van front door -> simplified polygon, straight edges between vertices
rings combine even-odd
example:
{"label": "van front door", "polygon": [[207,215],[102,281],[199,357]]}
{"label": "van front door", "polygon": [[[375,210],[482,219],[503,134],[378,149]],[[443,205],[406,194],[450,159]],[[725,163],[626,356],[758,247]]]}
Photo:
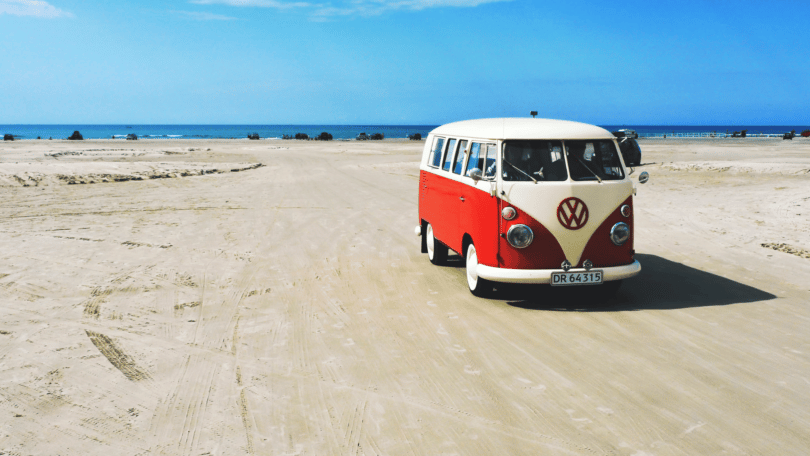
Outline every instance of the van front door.
{"label": "van front door", "polygon": [[[467,161],[464,173],[464,183],[462,195],[464,199],[460,213],[459,230],[462,236],[466,232],[471,238],[476,248],[479,264],[496,267],[497,265],[499,218],[499,200],[495,195],[495,185],[497,157],[497,147],[495,143],[472,142],[469,148]],[[482,179],[476,182],[470,176],[474,169],[480,170],[482,174]]]}

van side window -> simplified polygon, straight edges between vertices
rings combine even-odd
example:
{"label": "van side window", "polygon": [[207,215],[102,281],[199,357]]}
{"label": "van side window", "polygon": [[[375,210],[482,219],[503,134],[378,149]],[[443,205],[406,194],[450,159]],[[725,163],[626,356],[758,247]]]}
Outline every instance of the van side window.
{"label": "van side window", "polygon": [[447,151],[445,155],[445,160],[442,169],[446,171],[449,171],[453,159],[455,154],[455,148],[457,140],[455,139],[449,139],[448,144]]}
{"label": "van side window", "polygon": [[453,173],[457,174],[461,174],[463,164],[466,157],[466,152],[468,141],[462,140],[459,144],[459,149],[453,170]]}
{"label": "van side window", "polygon": [[434,167],[438,168],[441,162],[442,154],[443,147],[445,142],[445,138],[436,137],[428,159],[428,165]]}
{"label": "van side window", "polygon": [[476,168],[482,171],[482,175],[483,173],[485,156],[486,152],[484,148],[483,153],[482,152],[482,147],[481,143],[473,142],[470,148],[470,155],[468,161],[466,170],[464,175],[469,177],[471,171]]}
{"label": "van side window", "polygon": [[495,167],[497,148],[495,144],[490,144],[473,142],[470,148],[469,157],[465,173],[466,176],[469,176],[472,170],[477,168],[481,171],[484,178],[493,178],[496,174]]}
{"label": "van side window", "polygon": [[484,178],[493,178],[496,176],[497,148],[496,144],[486,144],[486,154],[485,165]]}

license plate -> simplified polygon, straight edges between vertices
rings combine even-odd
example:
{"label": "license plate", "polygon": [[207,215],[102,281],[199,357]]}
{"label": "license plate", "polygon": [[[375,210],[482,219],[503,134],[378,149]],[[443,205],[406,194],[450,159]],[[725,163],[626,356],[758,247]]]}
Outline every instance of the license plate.
{"label": "license plate", "polygon": [[585,272],[553,272],[551,276],[551,286],[564,286],[587,285],[599,284],[603,283],[603,274],[602,270],[593,270]]}

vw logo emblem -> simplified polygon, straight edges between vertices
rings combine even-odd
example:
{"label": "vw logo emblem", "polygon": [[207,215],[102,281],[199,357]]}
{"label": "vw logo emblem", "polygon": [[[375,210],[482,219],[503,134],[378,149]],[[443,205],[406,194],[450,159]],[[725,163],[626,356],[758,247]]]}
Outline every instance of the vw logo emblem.
{"label": "vw logo emblem", "polygon": [[566,228],[572,230],[577,230],[583,227],[587,223],[589,214],[586,204],[578,198],[574,197],[570,197],[562,201],[558,207],[557,212],[557,216],[560,223]]}

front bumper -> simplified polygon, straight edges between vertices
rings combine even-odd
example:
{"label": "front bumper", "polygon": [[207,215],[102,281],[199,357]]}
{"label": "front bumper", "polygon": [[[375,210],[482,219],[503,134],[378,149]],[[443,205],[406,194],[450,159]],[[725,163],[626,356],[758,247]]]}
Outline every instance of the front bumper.
{"label": "front bumper", "polygon": [[[479,264],[477,267],[477,277],[496,282],[509,283],[546,284],[551,283],[551,274],[554,272],[562,272],[562,269],[535,270],[515,269],[509,269],[486,266]],[[599,267],[591,268],[603,271],[603,282],[620,280],[632,277],[638,274],[641,270],[641,264],[635,260],[632,264],[620,266],[608,267]],[[586,270],[581,268],[571,269],[568,272],[586,272]]]}

